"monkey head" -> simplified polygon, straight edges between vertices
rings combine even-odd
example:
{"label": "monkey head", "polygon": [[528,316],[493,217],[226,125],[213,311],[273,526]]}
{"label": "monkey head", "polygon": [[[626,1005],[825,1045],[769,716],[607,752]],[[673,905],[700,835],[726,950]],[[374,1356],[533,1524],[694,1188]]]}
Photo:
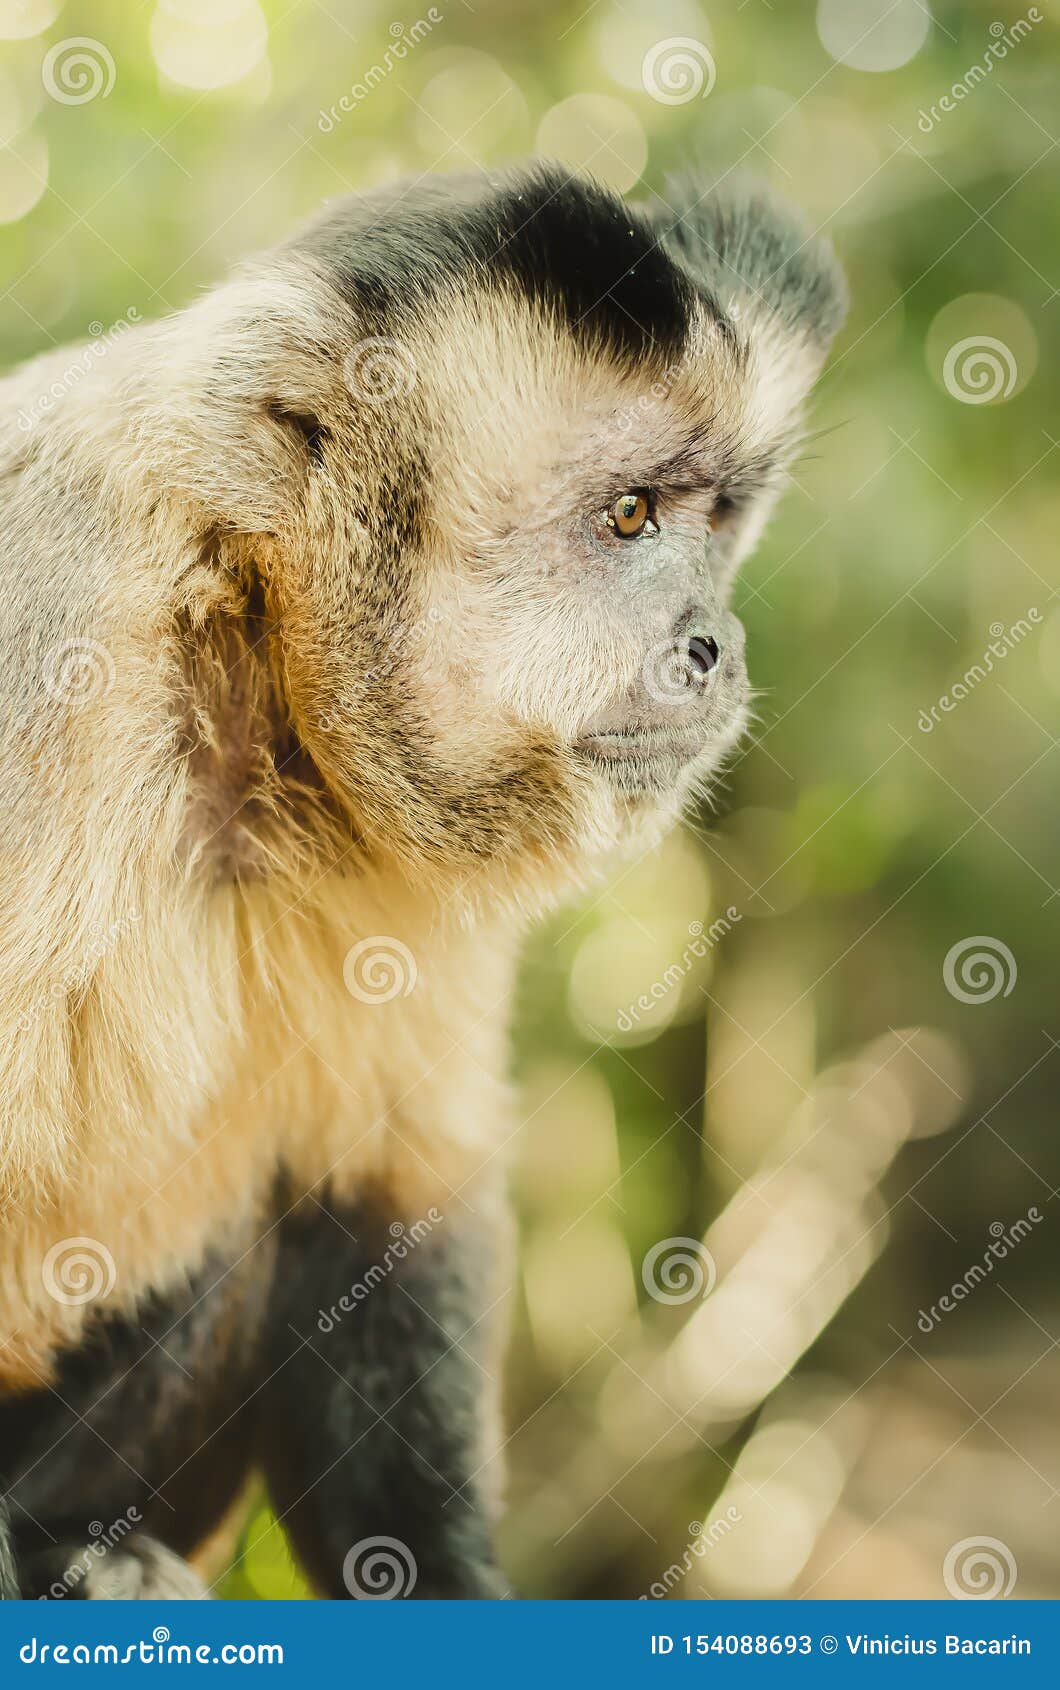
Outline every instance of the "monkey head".
{"label": "monkey head", "polygon": [[227,341],[236,329],[243,353],[224,355],[225,402],[250,401],[259,504],[247,525],[268,531],[262,570],[286,712],[326,788],[367,845],[422,867],[583,859],[659,827],[717,767],[744,727],[749,697],[743,631],[728,602],[735,566],[757,537],[798,439],[800,410],[842,313],[842,287],[832,257],[760,189],[704,194],[686,184],[656,208],[633,209],[600,187],[551,166],[495,177],[441,180],[338,203],[247,275],[223,313]]}

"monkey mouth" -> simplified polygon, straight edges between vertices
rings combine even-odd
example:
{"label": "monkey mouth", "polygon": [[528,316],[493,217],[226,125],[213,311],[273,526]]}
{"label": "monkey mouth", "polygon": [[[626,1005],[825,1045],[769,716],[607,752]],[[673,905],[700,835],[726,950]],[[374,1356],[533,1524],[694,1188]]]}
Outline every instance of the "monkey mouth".
{"label": "monkey mouth", "polygon": [[604,775],[620,790],[639,795],[665,792],[673,788],[691,763],[701,756],[707,747],[703,734],[680,734],[631,729],[624,731],[589,733],[573,744],[576,755]]}

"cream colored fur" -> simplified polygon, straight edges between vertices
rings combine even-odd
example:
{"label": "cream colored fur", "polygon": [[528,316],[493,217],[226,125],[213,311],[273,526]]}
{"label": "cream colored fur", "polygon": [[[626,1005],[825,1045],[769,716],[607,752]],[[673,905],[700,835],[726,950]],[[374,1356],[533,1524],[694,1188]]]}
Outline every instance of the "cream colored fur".
{"label": "cream colored fur", "polygon": [[[436,328],[409,338],[416,384],[401,404],[358,411],[356,436],[337,439],[338,482],[315,476],[297,440],[266,413],[268,404],[316,413],[330,429],[350,409],[341,371],[358,323],[310,264],[281,257],[238,278],[174,319],[127,333],[42,416],[33,403],[70,362],[68,352],[29,365],[0,385],[0,478],[11,579],[0,615],[2,694],[0,1009],[0,1381],[22,1388],[41,1382],[99,1304],[57,1300],[43,1267],[52,1248],[73,1237],[98,1241],[114,1263],[105,1305],[131,1312],[148,1290],[167,1292],[199,1269],[211,1250],[240,1255],[271,1225],[277,1176],[293,1191],[379,1189],[398,1217],[493,1204],[513,1119],[503,1074],[512,970],[525,921],[596,871],[615,847],[645,844],[675,816],[685,791],[640,808],[611,794],[570,761],[562,747],[642,662],[644,626],[603,627],[592,585],[557,597],[553,542],[566,488],[588,474],[624,414],[644,398],[633,381],[596,368],[527,308],[498,301],[471,316],[457,298]],[[404,440],[413,419],[435,471],[427,520],[432,555],[409,560],[409,612],[390,642],[413,702],[433,721],[431,752],[453,775],[535,770],[542,797],[489,848],[452,849],[400,782],[366,781],[345,824],[330,798],[386,755],[386,723],[373,723],[363,660],[339,633],[371,569],[357,500],[377,498],[379,467]],[[777,424],[765,369],[747,390],[705,329],[703,353],[622,437],[632,465],[646,440],[663,449],[690,415],[710,412],[752,440]],[[280,791],[262,787],[255,833],[241,825],[254,774],[232,766],[231,735],[243,683],[279,703],[327,786],[285,811]],[[415,986],[382,1002],[361,1002],[343,982],[350,947],[377,935],[415,958]],[[237,625],[251,603],[253,573],[273,628],[207,675],[212,628]],[[205,805],[205,766],[217,767],[222,799]],[[807,366],[783,398],[786,416],[811,377]]]}

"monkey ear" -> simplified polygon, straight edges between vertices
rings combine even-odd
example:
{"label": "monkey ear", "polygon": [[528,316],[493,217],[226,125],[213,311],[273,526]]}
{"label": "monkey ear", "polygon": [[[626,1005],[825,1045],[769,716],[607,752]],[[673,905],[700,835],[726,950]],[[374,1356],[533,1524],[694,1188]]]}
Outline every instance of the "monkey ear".
{"label": "monkey ear", "polygon": [[819,366],[846,314],[848,298],[843,275],[829,243],[813,233],[796,210],[761,181],[747,177],[727,180],[717,188],[705,189],[701,178],[685,176],[667,182],[665,201],[646,208],[666,250],[679,263],[721,317],[749,323],[766,318],[816,352]]}
{"label": "monkey ear", "polygon": [[[708,310],[739,347],[751,430],[774,451],[779,440],[796,441],[800,412],[846,312],[847,296],[842,273],[828,243],[815,237],[795,211],[764,184],[754,179],[729,180],[715,189],[704,189],[702,178],[689,175],[667,183],[665,201],[645,208],[663,247],[689,277]],[[779,477],[768,474],[716,524],[712,549],[713,569],[720,593],[727,596],[739,565],[757,543],[779,490]]]}

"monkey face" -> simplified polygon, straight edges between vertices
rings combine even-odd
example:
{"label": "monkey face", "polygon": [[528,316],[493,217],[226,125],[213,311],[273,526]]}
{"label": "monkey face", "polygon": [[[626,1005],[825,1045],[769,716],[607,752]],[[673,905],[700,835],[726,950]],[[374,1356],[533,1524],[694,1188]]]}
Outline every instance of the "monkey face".
{"label": "monkey face", "polygon": [[685,191],[685,211],[635,211],[587,181],[551,169],[493,179],[451,182],[340,206],[291,244],[284,261],[305,266],[320,294],[326,358],[313,397],[292,390],[273,410],[301,434],[306,488],[270,584],[290,708],[302,743],[364,836],[421,861],[475,862],[592,854],[674,813],[692,788],[714,771],[744,726],[748,696],[743,630],[728,605],[734,567],[759,533],[795,443],[799,411],[841,313],[841,287],[832,263],[775,204],[754,193],[723,201]]}
{"label": "monkey face", "polygon": [[[471,767],[507,738],[515,755],[526,736],[554,745],[553,763],[583,804],[614,819],[675,808],[692,783],[715,768],[742,728],[748,692],[742,628],[726,604],[728,575],[721,562],[720,531],[730,518],[719,483],[719,465],[703,422],[705,376],[715,393],[724,344],[705,318],[699,322],[703,354],[661,370],[616,371],[594,353],[578,355],[556,332],[513,311],[495,326],[483,357],[479,322],[474,392],[488,395],[492,428],[471,417],[450,465],[436,558],[447,556],[446,567],[429,573],[431,626],[441,659],[443,692],[452,699],[452,754],[472,724]],[[488,372],[519,367],[512,406]],[[448,628],[453,664],[445,669],[444,644]],[[453,415],[457,395],[445,393],[442,407]],[[470,351],[461,359],[465,376],[476,358]]]}

